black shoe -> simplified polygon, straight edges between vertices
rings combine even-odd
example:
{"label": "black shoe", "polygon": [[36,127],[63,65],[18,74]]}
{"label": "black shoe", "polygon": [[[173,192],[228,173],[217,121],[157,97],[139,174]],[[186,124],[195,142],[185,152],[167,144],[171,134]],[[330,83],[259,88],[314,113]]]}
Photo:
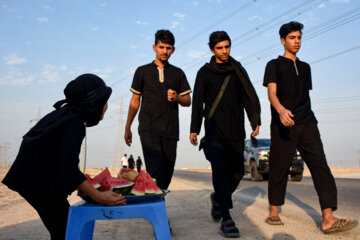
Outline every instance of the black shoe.
{"label": "black shoe", "polygon": [[211,213],[212,220],[215,222],[219,222],[222,218],[222,215],[220,207],[218,203],[217,204],[214,197],[215,195],[214,191],[210,196],[211,204],[212,204]]}
{"label": "black shoe", "polygon": [[238,229],[235,225],[234,221],[231,219],[229,219],[225,221],[222,221],[219,231],[219,233],[223,236],[227,238],[236,238],[240,237],[240,234]]}

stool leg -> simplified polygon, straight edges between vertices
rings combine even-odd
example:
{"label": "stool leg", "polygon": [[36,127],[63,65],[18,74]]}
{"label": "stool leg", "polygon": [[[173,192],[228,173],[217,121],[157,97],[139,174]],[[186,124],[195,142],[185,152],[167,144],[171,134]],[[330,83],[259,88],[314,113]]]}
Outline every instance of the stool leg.
{"label": "stool leg", "polygon": [[81,235],[80,239],[83,240],[89,240],[93,239],[93,234],[94,230],[95,220],[91,220],[93,221],[90,221],[84,224],[82,229],[81,230]]}
{"label": "stool leg", "polygon": [[170,228],[169,227],[168,218],[166,210],[165,202],[161,202],[162,206],[160,208],[156,208],[156,212],[155,210],[153,214],[146,216],[146,220],[147,219],[152,223],[154,230],[155,236],[157,240],[171,240]]}

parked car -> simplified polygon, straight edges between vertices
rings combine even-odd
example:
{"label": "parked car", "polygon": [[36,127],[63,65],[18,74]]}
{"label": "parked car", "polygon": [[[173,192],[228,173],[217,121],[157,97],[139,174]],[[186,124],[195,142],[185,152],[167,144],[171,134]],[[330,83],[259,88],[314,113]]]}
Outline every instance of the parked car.
{"label": "parked car", "polygon": [[[269,176],[269,159],[271,140],[269,139],[257,139],[257,146],[254,146],[251,140],[245,140],[244,157],[245,173],[250,175],[252,181],[259,181],[262,179],[267,180]],[[301,181],[303,176],[304,163],[298,151],[294,155],[292,163],[290,167],[289,172],[292,181]]]}

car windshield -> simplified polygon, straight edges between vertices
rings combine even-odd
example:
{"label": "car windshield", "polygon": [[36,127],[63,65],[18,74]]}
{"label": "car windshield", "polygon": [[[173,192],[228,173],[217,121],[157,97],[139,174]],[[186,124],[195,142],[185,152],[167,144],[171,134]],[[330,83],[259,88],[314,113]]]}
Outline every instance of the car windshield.
{"label": "car windshield", "polygon": [[269,139],[258,139],[258,143],[257,147],[269,147],[271,144],[271,140]]}

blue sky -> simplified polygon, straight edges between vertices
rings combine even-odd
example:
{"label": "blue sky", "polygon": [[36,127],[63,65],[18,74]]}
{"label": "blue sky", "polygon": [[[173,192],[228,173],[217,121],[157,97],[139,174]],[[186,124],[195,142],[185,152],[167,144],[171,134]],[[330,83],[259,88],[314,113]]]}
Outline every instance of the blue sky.
{"label": "blue sky", "polygon": [[[262,124],[259,137],[269,138],[270,109],[266,91],[262,84],[265,65],[271,59],[283,54],[277,30],[284,23],[294,20],[304,23],[303,42],[298,58],[311,64],[312,70],[313,88],[311,92],[312,106],[317,117],[327,158],[330,166],[358,166],[360,110],[360,69],[358,61],[360,50],[359,30],[360,2],[353,0],[219,0],[175,0],[131,1],[71,0],[63,1],[41,0],[32,1],[22,0],[0,0],[0,146],[8,143],[7,161],[12,162],[16,155],[23,135],[32,125],[34,119],[51,111],[53,103],[64,98],[63,90],[68,82],[83,73],[90,72],[99,75],[114,89],[109,102],[110,106],[105,118],[98,126],[88,129],[87,167],[102,167],[114,165],[116,150],[137,156],[142,155],[137,129],[137,117],[132,127],[133,135],[133,147],[125,146],[122,135],[124,126],[119,128],[121,112],[125,123],[131,94],[129,90],[134,72],[138,66],[151,62],[155,57],[152,46],[156,29],[168,29],[174,33],[176,50],[170,59],[171,63],[183,69],[192,88],[197,71],[211,56],[207,45],[209,33],[218,30],[226,30],[233,41],[231,55],[242,63],[247,70],[261,101],[262,109]],[[209,167],[202,153],[190,144],[188,140],[191,108],[182,108],[180,112],[181,138],[178,144],[177,168],[190,167]],[[246,129],[249,136],[250,129],[247,123]]]}

